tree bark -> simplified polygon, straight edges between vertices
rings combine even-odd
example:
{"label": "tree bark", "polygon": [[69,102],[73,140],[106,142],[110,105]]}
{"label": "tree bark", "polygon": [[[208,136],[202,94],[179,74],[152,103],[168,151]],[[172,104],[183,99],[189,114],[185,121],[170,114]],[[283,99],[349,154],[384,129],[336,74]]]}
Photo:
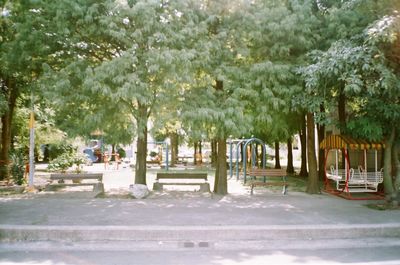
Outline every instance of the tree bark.
{"label": "tree bark", "polygon": [[384,186],[384,190],[386,199],[389,203],[396,199],[397,194],[394,188],[392,176],[392,149],[394,144],[395,134],[395,128],[392,128],[391,132],[388,138],[387,138],[385,142],[384,157],[384,182],[383,180]]}
{"label": "tree bark", "polygon": [[198,152],[198,143],[196,140],[194,143],[194,149],[193,160],[193,164],[196,165],[197,165],[197,159],[196,159]]}
{"label": "tree bark", "polygon": [[202,141],[199,141],[198,151],[198,155],[199,159],[198,164],[202,165],[201,164],[203,163],[202,158]]}
{"label": "tree bark", "polygon": [[[324,166],[324,160],[325,152],[324,150],[319,148],[319,145],[318,147],[318,151],[319,149],[318,156],[318,171],[320,180],[323,180],[324,178],[325,173]],[[318,142],[319,144],[324,140],[325,136],[325,125],[323,124],[318,124]],[[321,113],[325,113],[325,108],[323,104],[321,104],[320,107],[320,111]]]}
{"label": "tree bark", "polygon": [[216,157],[215,160],[215,175],[214,186],[213,190],[215,194],[216,193],[218,189],[219,179],[219,171],[220,169],[218,165],[218,141],[214,139],[213,138],[212,143],[213,150],[212,155],[214,152]]}
{"label": "tree bark", "polygon": [[[346,126],[346,97],[344,91],[344,86],[343,84],[339,95],[338,104],[338,110],[339,126],[341,134],[342,134],[343,130]],[[344,168],[345,168],[345,156],[343,152],[342,153],[342,163],[341,167]]]}
{"label": "tree bark", "polygon": [[292,138],[290,137],[287,141],[287,145],[288,153],[287,158],[288,162],[286,172],[289,174],[293,174],[295,173],[293,163],[293,155]]}
{"label": "tree bark", "polygon": [[216,167],[217,163],[217,142],[214,138],[211,142],[211,165],[212,167]]}
{"label": "tree bark", "polygon": [[319,181],[317,167],[317,162],[315,148],[315,131],[314,117],[313,113],[307,113],[307,150],[308,158],[309,174],[307,184],[306,192],[310,194],[316,194],[320,193]]}
{"label": "tree bark", "polygon": [[301,155],[301,169],[299,175],[299,176],[303,177],[307,177],[308,176],[307,165],[307,152],[306,125],[305,114],[302,115],[301,124],[301,128],[299,133],[300,137]]}
{"label": "tree bark", "polygon": [[396,193],[395,195],[397,199],[397,206],[399,203],[400,199],[398,195],[399,195],[400,183],[400,161],[399,156],[400,148],[400,144],[399,140],[397,140],[394,145],[392,149],[393,150],[392,154],[393,162],[395,170],[394,169],[395,173],[394,192]]}
{"label": "tree bark", "polygon": [[279,141],[276,141],[275,144],[275,169],[281,169],[280,160],[280,153],[279,150],[280,152],[279,148],[280,149],[279,145]]}
{"label": "tree bark", "polygon": [[265,151],[264,152],[264,147],[265,146],[261,145],[261,152],[260,167],[264,166],[263,165],[265,160],[265,164],[266,163],[267,155]]}
{"label": "tree bark", "polygon": [[6,79],[5,82],[6,87],[1,89],[4,90],[9,91],[8,98],[8,107],[7,109],[1,118],[2,127],[1,136],[0,164],[0,180],[4,180],[9,179],[9,156],[11,144],[11,129],[14,111],[18,94],[18,90],[10,79]]}
{"label": "tree bark", "polygon": [[226,152],[227,151],[226,144],[226,139],[224,138],[219,138],[217,141],[218,145],[217,160],[217,168],[216,172],[214,189],[214,193],[221,195],[225,195],[228,193],[227,188],[227,173]]}
{"label": "tree bark", "polygon": [[138,137],[137,142],[137,148],[135,174],[135,184],[142,184],[146,185],[146,168],[147,146],[147,135],[148,127],[147,129],[148,114],[146,105],[138,104],[138,111],[139,115],[136,120],[137,120],[137,133]]}
{"label": "tree bark", "polygon": [[339,95],[338,102],[338,112],[339,124],[341,129],[345,127],[346,125],[346,98],[345,94],[343,90],[344,89],[343,87]]}
{"label": "tree bark", "polygon": [[242,143],[244,142],[240,143],[240,155],[239,160],[240,164],[243,164],[244,161],[243,161],[245,149],[244,151],[244,143]]}
{"label": "tree bark", "polygon": [[175,132],[174,132],[170,134],[171,146],[171,161],[170,163],[171,167],[175,166],[177,162],[178,154],[179,150],[178,149],[178,134]]}

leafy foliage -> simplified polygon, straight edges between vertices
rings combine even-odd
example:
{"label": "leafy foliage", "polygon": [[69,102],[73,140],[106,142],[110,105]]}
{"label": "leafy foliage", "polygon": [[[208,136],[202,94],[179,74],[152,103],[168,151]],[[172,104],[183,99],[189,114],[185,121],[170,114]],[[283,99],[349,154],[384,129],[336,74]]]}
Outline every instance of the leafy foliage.
{"label": "leafy foliage", "polygon": [[65,152],[55,158],[49,162],[47,169],[50,171],[59,171],[64,172],[68,170],[71,167],[75,165],[76,167],[76,171],[79,173],[81,169],[81,165],[85,164],[87,161],[87,157],[82,154],[78,154],[75,152]]}
{"label": "leafy foliage", "polygon": [[14,181],[17,185],[21,185],[25,183],[24,175],[25,171],[25,161],[23,153],[19,151],[16,151],[11,154],[11,161],[10,172],[12,177]]}

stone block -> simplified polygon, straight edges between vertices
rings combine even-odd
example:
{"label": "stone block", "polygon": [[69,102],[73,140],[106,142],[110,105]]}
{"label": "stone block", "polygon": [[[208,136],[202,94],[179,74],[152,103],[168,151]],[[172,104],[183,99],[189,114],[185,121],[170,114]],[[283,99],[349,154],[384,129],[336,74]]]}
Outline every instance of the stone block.
{"label": "stone block", "polygon": [[149,191],[146,185],[140,184],[133,184],[129,186],[129,189],[133,197],[137,198],[135,199],[140,199],[144,198],[149,195],[150,192]]}

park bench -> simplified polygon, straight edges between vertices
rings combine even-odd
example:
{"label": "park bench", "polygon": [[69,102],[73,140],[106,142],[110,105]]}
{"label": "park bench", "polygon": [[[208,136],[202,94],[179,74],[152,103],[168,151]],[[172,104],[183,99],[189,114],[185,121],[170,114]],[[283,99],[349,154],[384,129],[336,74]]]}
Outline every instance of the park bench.
{"label": "park bench", "polygon": [[[259,186],[282,186],[282,194],[286,195],[287,193],[287,189],[288,183],[286,177],[287,175],[286,170],[282,169],[252,169],[247,172],[247,176],[251,177],[250,183],[251,191],[251,195],[253,195],[253,193],[254,187]],[[262,180],[258,179],[262,177]]]}
{"label": "park bench", "polygon": [[161,161],[159,160],[148,160],[147,162],[146,160],[146,165],[149,167],[151,167],[151,165],[159,165],[157,166],[161,165]]}
{"label": "park bench", "polygon": [[[163,190],[163,185],[189,185],[191,186],[196,185],[200,185],[200,192],[210,192],[210,186],[207,180],[207,173],[183,172],[170,172],[168,173],[157,173],[156,180],[153,185],[153,190]],[[171,182],[172,179],[176,182]]]}
{"label": "park bench", "polygon": [[[47,189],[49,190],[53,190],[55,188],[60,188],[68,186],[93,186],[93,191],[96,192],[101,193],[99,192],[104,192],[104,186],[102,182],[103,174],[101,173],[53,173],[55,174],[50,174],[50,180],[52,181]],[[82,182],[85,180],[96,180],[98,181],[88,182]],[[71,181],[70,183],[66,183],[65,180]],[[57,183],[52,183],[55,181],[57,181]]]}
{"label": "park bench", "polygon": [[185,156],[177,156],[177,163],[182,164],[185,166],[189,163],[189,160],[193,159],[193,156],[189,156],[183,155]]}

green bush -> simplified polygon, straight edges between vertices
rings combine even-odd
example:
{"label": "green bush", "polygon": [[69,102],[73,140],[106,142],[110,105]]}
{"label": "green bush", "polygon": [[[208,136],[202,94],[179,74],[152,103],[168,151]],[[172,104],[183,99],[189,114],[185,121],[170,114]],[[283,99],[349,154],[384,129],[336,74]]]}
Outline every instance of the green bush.
{"label": "green bush", "polygon": [[49,164],[47,168],[50,171],[59,171],[64,172],[68,170],[72,166],[76,165],[76,171],[79,173],[81,169],[81,165],[85,164],[87,160],[86,156],[84,154],[80,154],[73,152],[71,153],[67,152],[60,155],[56,158],[52,160]]}
{"label": "green bush", "polygon": [[54,159],[49,162],[47,169],[50,171],[59,171],[64,172],[70,167],[74,164],[74,155],[70,153],[63,153]]}
{"label": "green bush", "polygon": [[50,161],[55,159],[59,156],[63,155],[66,153],[73,154],[75,153],[75,149],[71,144],[65,143],[52,143],[54,144],[50,144],[46,145],[47,150],[45,151],[48,152],[48,158]]}
{"label": "green bush", "polygon": [[126,156],[126,151],[122,148],[118,148],[117,151],[118,155],[119,153],[120,158],[125,158]]}
{"label": "green bush", "polygon": [[25,163],[23,155],[19,152],[14,152],[16,153],[11,154],[10,159],[11,157],[11,161],[10,172],[12,177],[14,181],[17,185],[21,185],[25,183],[24,175],[25,171]]}
{"label": "green bush", "polygon": [[79,172],[81,171],[81,165],[83,165],[87,163],[88,157],[87,159],[86,155],[79,153],[78,153],[74,155],[73,160],[73,164],[76,165],[76,171]]}

